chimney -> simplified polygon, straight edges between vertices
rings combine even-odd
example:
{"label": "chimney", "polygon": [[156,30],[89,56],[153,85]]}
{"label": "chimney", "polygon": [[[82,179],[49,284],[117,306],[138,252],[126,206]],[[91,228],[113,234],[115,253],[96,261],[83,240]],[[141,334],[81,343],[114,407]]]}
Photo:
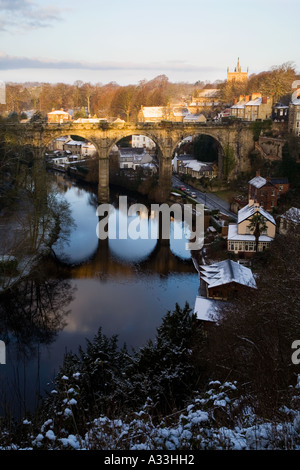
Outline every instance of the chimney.
{"label": "chimney", "polygon": [[262,104],[267,104],[268,98],[265,96],[263,96],[262,99]]}
{"label": "chimney", "polygon": [[245,98],[245,102],[249,102],[250,98],[250,95],[246,95]]}
{"label": "chimney", "polygon": [[242,101],[244,98],[244,96],[242,95],[239,96],[239,101]]}
{"label": "chimney", "polygon": [[256,173],[256,177],[259,177],[260,175],[260,170],[257,170]]}
{"label": "chimney", "polygon": [[237,98],[234,98],[234,104],[237,104]]}

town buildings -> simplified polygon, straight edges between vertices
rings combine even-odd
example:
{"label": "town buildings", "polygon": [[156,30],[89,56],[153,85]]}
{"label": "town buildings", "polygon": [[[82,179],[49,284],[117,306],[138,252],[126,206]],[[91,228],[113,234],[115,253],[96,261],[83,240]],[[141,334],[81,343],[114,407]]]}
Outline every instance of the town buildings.
{"label": "town buildings", "polygon": [[161,106],[152,106],[148,107],[142,106],[138,114],[138,122],[159,122],[163,120],[169,120],[175,122],[187,122],[191,121],[195,122],[206,122],[206,117],[202,114],[195,114],[191,113],[187,107],[180,105],[175,106],[169,106],[165,107]]}
{"label": "town buildings", "polygon": [[220,97],[220,89],[214,88],[205,88],[198,91],[196,95],[192,97],[191,101],[188,101],[187,106],[188,111],[192,114],[195,115],[199,114],[205,110],[213,108],[222,104]]}
{"label": "town buildings", "polygon": [[261,93],[253,93],[252,95],[240,96],[238,101],[236,98],[234,105],[230,109],[230,115],[237,118],[242,120],[249,121],[263,120],[268,119],[272,117],[273,107],[273,101],[272,97],[262,96]]}
{"label": "town buildings", "polygon": [[258,241],[257,251],[261,252],[268,248],[275,237],[276,231],[276,222],[272,215],[269,213],[257,203],[253,200],[250,200],[248,204],[238,211],[238,220],[236,224],[228,224],[227,250],[235,254],[242,254],[248,256],[252,256],[256,249],[256,240],[252,230],[250,228],[251,220],[254,214],[259,213],[261,214],[262,218],[266,225],[265,230],[261,232]]}
{"label": "town buildings", "polygon": [[279,197],[283,194],[288,191],[289,187],[288,178],[273,178],[269,177],[265,178],[260,175],[260,171],[258,170],[255,177],[251,179],[248,183],[248,200],[253,200],[259,204],[261,208],[263,208],[267,211],[272,211],[277,205]]}
{"label": "town buildings", "polygon": [[272,118],[274,122],[288,122],[289,114],[289,106],[281,104],[282,103],[276,103],[274,107],[273,106],[273,111]]}
{"label": "town buildings", "polygon": [[197,179],[204,177],[213,178],[217,177],[218,171],[217,166],[215,162],[204,162],[196,160],[190,160],[183,162],[179,165],[179,173],[185,174]]}
{"label": "town buildings", "polygon": [[72,119],[71,115],[63,110],[63,109],[58,110],[52,109],[52,111],[47,114],[49,124],[50,123],[63,123],[69,121],[73,120]]}
{"label": "town buildings", "polygon": [[296,135],[296,136],[300,136],[300,88],[299,88],[292,94],[292,98],[289,107],[289,113],[288,126],[289,132]]}
{"label": "town buildings", "polygon": [[226,304],[229,301],[242,291],[246,293],[251,289],[257,289],[254,277],[250,268],[228,259],[223,261],[218,262],[208,265],[203,265],[199,266],[199,277],[200,279],[199,294],[196,298],[194,309],[197,319],[202,322],[216,322],[218,313]]}
{"label": "town buildings", "polygon": [[149,173],[153,174],[157,172],[157,168],[153,160],[153,157],[143,148],[132,148],[119,148],[119,155],[120,169],[128,169],[137,170],[137,168],[141,168]]}
{"label": "town buildings", "polygon": [[173,159],[172,164],[173,166],[173,170],[175,173],[188,175],[194,178],[199,179],[203,177],[212,178],[217,177],[218,172],[218,168],[216,162],[203,162],[198,160],[191,154],[176,154]]}
{"label": "town buildings", "polygon": [[92,143],[85,140],[75,140],[71,138],[72,137],[67,135],[58,138],[53,141],[50,146],[51,150],[57,153],[62,153],[75,154],[79,156],[80,158],[84,158],[88,156],[92,157],[96,155],[97,151],[96,152],[96,147]]}
{"label": "town buildings", "polygon": [[151,151],[155,149],[156,147],[156,145],[154,141],[148,137],[143,135],[132,135],[132,147],[135,148],[144,148],[148,151]]}

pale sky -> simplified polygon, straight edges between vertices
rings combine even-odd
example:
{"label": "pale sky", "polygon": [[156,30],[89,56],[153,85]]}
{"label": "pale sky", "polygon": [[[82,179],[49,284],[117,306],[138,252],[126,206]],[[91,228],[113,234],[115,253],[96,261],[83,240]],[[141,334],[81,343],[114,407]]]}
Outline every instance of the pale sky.
{"label": "pale sky", "polygon": [[299,28],[300,16],[300,0],[114,0],[0,0],[0,81],[22,82],[27,81],[73,83],[77,80],[94,83],[106,83],[115,81],[121,85],[136,84],[141,80],[149,80],[164,73],[172,82],[187,82],[225,80],[228,66],[232,72],[239,56],[243,72],[249,67],[249,74],[263,71],[286,62],[292,62],[300,74]]}

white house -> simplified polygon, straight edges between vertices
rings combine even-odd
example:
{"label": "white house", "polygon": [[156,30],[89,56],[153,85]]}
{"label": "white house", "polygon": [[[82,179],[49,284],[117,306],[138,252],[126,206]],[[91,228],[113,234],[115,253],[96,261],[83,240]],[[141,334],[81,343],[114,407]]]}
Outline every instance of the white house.
{"label": "white house", "polygon": [[150,138],[146,136],[142,135],[132,135],[132,147],[135,148],[145,148],[150,151],[154,149],[156,146],[155,142]]}

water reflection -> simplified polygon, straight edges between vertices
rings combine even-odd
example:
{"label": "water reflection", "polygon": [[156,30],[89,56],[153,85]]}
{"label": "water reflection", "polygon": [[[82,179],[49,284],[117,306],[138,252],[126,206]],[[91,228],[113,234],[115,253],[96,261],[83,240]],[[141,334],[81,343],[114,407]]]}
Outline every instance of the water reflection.
{"label": "water reflection", "polygon": [[[171,219],[171,239],[124,240],[120,239],[99,240],[95,233],[98,220],[96,213],[97,201],[93,192],[77,186],[59,176],[54,176],[53,191],[68,203],[74,223],[68,240],[59,240],[54,246],[55,256],[42,263],[34,277],[21,284],[15,292],[2,301],[0,313],[0,327],[5,339],[9,344],[7,365],[0,369],[2,382],[1,388],[14,395],[10,388],[4,387],[4,382],[17,383],[18,397],[22,411],[25,406],[34,406],[38,395],[54,377],[63,361],[66,351],[77,352],[79,345],[84,347],[86,338],[92,339],[100,326],[106,335],[118,334],[120,345],[125,342],[130,347],[139,348],[149,339],[154,337],[156,330],[167,311],[174,309],[176,302],[183,306],[187,300],[192,306],[198,291],[198,277],[193,265],[190,252],[185,249],[186,237],[176,240],[174,234],[177,229],[186,229],[182,226],[176,227]],[[121,217],[118,204],[118,193],[111,199],[117,215]],[[128,203],[136,202],[129,198]]]}
{"label": "water reflection", "polygon": [[77,287],[65,279],[48,279],[45,265],[40,267],[31,276],[20,283],[11,291],[2,294],[0,306],[0,325],[1,339],[6,343],[6,364],[0,368],[1,395],[0,408],[3,414],[3,407],[9,405],[10,411],[15,414],[17,408],[21,416],[27,407],[27,396],[30,406],[38,402],[41,382],[40,378],[43,374],[39,362],[41,350],[55,342],[59,333],[67,325],[67,316],[70,312],[69,305],[73,298]]}
{"label": "water reflection", "polygon": [[[108,247],[113,257],[126,263],[138,263],[147,260],[158,244],[163,244],[159,237],[159,227],[157,221],[152,219],[150,207],[148,220],[141,220],[144,214],[140,213],[128,216],[128,207],[137,201],[129,199],[126,207],[118,202],[117,194],[112,201],[114,208],[108,218]],[[64,195],[68,204],[71,209],[75,227],[71,232],[68,242],[61,246],[57,243],[54,247],[56,254],[60,260],[70,264],[79,264],[95,257],[96,252],[100,249],[101,244],[98,243],[97,230],[98,219],[96,214],[97,202],[94,195],[67,182],[63,187]],[[191,252],[185,248],[191,230],[183,223],[170,218],[170,239],[162,241],[169,248],[174,255],[184,260],[191,260]],[[136,231],[141,233],[138,238],[132,239],[128,235],[133,224],[137,227]]]}

